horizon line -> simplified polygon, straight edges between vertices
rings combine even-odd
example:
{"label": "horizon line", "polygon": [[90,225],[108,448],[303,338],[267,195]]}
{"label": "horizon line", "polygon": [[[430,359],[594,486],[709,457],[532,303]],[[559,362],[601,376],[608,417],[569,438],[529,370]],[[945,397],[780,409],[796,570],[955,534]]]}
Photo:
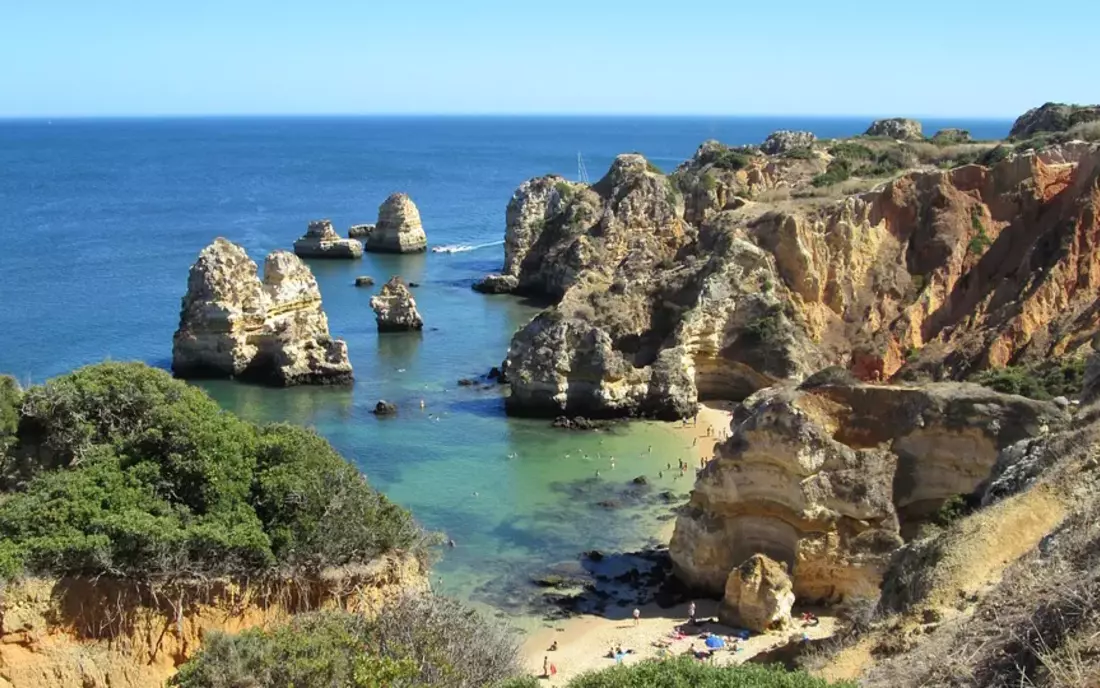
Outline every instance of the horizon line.
{"label": "horizon line", "polygon": [[673,119],[807,119],[829,120],[866,118],[872,120],[897,117],[913,119],[950,119],[964,121],[1014,121],[1018,116],[999,115],[899,114],[888,115],[880,113],[814,114],[743,113],[739,114],[693,113],[592,112],[388,112],[346,113],[181,113],[18,115],[0,115],[0,121],[105,120],[264,119],[336,119],[340,118],[381,119],[421,119],[436,118],[471,119],[475,118],[526,119],[551,118],[561,119],[604,118]]}

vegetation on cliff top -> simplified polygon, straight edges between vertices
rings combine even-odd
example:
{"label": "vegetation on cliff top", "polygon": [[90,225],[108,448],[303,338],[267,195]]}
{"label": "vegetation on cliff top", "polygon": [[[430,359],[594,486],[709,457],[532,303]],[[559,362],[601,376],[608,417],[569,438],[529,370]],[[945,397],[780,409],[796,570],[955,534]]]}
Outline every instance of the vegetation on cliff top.
{"label": "vegetation on cliff top", "polygon": [[[688,656],[665,661],[647,661],[629,666],[619,666],[585,674],[573,679],[567,684],[568,688],[678,688],[692,686],[711,688],[821,688],[855,686],[850,683],[831,683],[802,672],[791,672],[782,668],[748,664],[732,667],[723,667],[705,664]],[[535,688],[541,684],[537,679],[529,678],[506,683],[503,688]]]}
{"label": "vegetation on cliff top", "polygon": [[[424,543],[423,533],[406,512],[369,486],[360,472],[314,432],[289,425],[256,426],[220,409],[204,392],[172,378],[168,373],[136,363],[106,363],[83,368],[27,390],[20,400],[16,433],[0,456],[0,575],[11,578],[25,572],[46,575],[105,575],[143,579],[309,572],[335,565],[368,561],[392,550],[411,550]],[[11,422],[0,419],[0,439]]]}
{"label": "vegetation on cliff top", "polygon": [[515,633],[453,601],[429,595],[410,595],[391,602],[373,619],[345,612],[322,612],[299,615],[284,626],[268,631],[253,629],[237,635],[212,634],[199,653],[183,666],[170,684],[178,688],[266,688],[338,686],[350,688],[399,688],[409,686],[492,686],[520,674],[519,643]]}
{"label": "vegetation on cliff top", "polygon": [[1008,366],[1004,368],[983,371],[971,377],[972,381],[1000,392],[1019,395],[1040,400],[1049,400],[1058,396],[1074,398],[1080,395],[1083,385],[1086,362],[1086,357],[1077,356],[1060,359],[1050,359],[1031,365]]}

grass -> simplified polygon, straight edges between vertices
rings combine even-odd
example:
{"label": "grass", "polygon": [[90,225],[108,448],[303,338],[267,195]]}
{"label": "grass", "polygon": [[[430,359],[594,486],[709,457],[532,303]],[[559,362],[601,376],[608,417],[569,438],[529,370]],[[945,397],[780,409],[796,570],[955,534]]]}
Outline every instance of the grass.
{"label": "grass", "polygon": [[1082,390],[1086,364],[1085,357],[1070,357],[1066,358],[1046,360],[1036,364],[1011,366],[983,371],[971,377],[969,380],[1003,393],[1014,394],[1040,400],[1048,400],[1058,396],[1070,398],[1078,397]]}

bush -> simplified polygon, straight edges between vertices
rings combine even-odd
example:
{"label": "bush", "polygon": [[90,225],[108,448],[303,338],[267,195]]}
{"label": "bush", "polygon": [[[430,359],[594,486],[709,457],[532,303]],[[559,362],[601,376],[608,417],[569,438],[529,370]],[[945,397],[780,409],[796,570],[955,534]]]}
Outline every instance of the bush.
{"label": "bush", "polygon": [[16,380],[10,376],[0,375],[0,462],[2,462],[7,447],[14,443],[18,426],[19,412],[22,402],[22,392]]}
{"label": "bush", "polygon": [[753,156],[753,152],[745,149],[739,149],[722,147],[713,149],[705,154],[701,160],[702,164],[710,164],[716,168],[730,170],[738,170],[746,167]]}
{"label": "bush", "polygon": [[813,160],[815,157],[812,147],[800,147],[798,148],[793,148],[781,154],[781,157],[790,159]]}
{"label": "bush", "polygon": [[847,142],[843,142],[834,145],[829,150],[830,154],[835,158],[853,161],[874,159],[875,155],[874,151],[870,148],[862,144]]}
{"label": "bush", "polygon": [[490,686],[516,676],[520,670],[518,641],[510,631],[453,601],[429,595],[404,597],[386,606],[375,620],[344,612],[326,612],[298,615],[289,624],[267,632],[253,629],[237,635],[215,634],[206,640],[202,650],[181,668],[170,684],[179,688],[282,688],[286,686],[398,687],[407,686]]}
{"label": "bush", "polygon": [[[830,683],[822,679],[815,678],[803,672],[790,672],[778,666],[771,667],[752,664],[729,667],[720,667],[702,663],[686,656],[667,661],[647,661],[629,666],[617,666],[599,671],[586,673],[569,681],[568,688],[685,688],[691,686],[710,688],[827,688],[831,686],[855,686],[850,683]],[[527,688],[534,685],[529,679],[507,682],[503,688]]]}
{"label": "bush", "polygon": [[976,235],[969,240],[968,247],[968,253],[977,256],[982,255],[987,248],[992,244],[992,240],[986,232],[982,219],[982,212],[979,206],[974,206],[971,210],[972,229],[976,230]]}
{"label": "bush", "polygon": [[821,187],[830,186],[845,181],[851,177],[851,165],[846,158],[836,158],[829,163],[826,172],[816,176],[811,180],[811,184],[816,187]]}
{"label": "bush", "polygon": [[977,160],[978,164],[989,167],[995,165],[1008,157],[1012,153],[1012,149],[1008,146],[1003,145],[1000,145],[988,151]]}
{"label": "bush", "polygon": [[574,194],[574,189],[567,181],[560,181],[555,183],[554,187],[563,201],[568,202]]}
{"label": "bush", "polygon": [[1072,398],[1080,395],[1083,384],[1086,360],[1083,356],[1044,361],[1030,366],[1011,366],[983,371],[971,377],[969,380],[1003,393],[1014,394],[1040,400],[1048,400],[1057,396]]}
{"label": "bush", "polygon": [[0,567],[9,578],[24,570],[49,575],[107,575],[149,579],[195,575],[248,575],[318,570],[331,565],[368,561],[390,550],[412,548],[422,542],[421,532],[408,513],[369,487],[360,473],[338,455],[326,441],[310,431],[286,425],[257,427],[221,410],[205,393],[143,364],[108,363],[84,368],[26,391],[16,439],[4,468],[8,493],[0,503]]}

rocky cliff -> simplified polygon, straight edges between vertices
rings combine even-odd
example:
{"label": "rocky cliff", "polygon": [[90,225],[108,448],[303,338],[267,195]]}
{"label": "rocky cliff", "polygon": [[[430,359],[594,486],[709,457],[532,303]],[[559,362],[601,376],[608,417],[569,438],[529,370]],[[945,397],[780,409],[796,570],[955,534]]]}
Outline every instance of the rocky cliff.
{"label": "rocky cliff", "polygon": [[1026,138],[1036,134],[1054,132],[1063,132],[1068,131],[1077,125],[1100,120],[1100,105],[1072,105],[1049,102],[1037,108],[1032,108],[1015,120],[1009,134],[1010,138]]}
{"label": "rocky cliff", "polygon": [[378,221],[365,237],[365,247],[367,251],[389,253],[414,253],[426,251],[427,240],[418,209],[408,195],[403,193],[394,193],[379,206]]}
{"label": "rocky cliff", "polygon": [[1089,350],[1100,321],[1092,306],[1100,292],[1100,219],[1100,153],[1095,146],[1072,144],[1011,156],[992,166],[964,165],[948,170],[907,172],[872,191],[838,199],[810,197],[764,202],[744,199],[772,188],[804,189],[828,156],[789,159],[705,144],[691,161],[667,178],[637,155],[619,156],[604,179],[588,188],[551,177],[526,182],[510,203],[505,271],[516,278],[517,291],[540,294],[557,302],[514,336],[505,362],[512,413],[679,417],[691,413],[698,398],[740,399],[783,378],[801,378],[828,365],[842,365],[866,381],[906,377],[961,378],[977,370]]}
{"label": "rocky cliff", "polygon": [[329,571],[317,579],[262,582],[219,580],[149,587],[126,581],[66,578],[58,580],[31,579],[6,588],[0,603],[0,685],[10,688],[160,688],[182,663],[198,651],[206,634],[216,631],[237,632],[250,628],[265,628],[284,622],[289,615],[316,609],[336,609],[372,613],[385,601],[407,591],[428,589],[426,574],[415,557],[394,556],[363,566]]}
{"label": "rocky cliff", "polygon": [[293,243],[294,254],[302,257],[325,258],[340,258],[353,259],[362,257],[363,247],[359,241],[339,237],[329,219],[312,221],[308,224],[307,233]]}
{"label": "rocky cliff", "polygon": [[679,516],[670,549],[677,577],[701,591],[720,597],[726,589],[731,570],[760,552],[789,566],[795,595],[801,600],[835,602],[855,597],[876,597],[892,553],[951,497],[974,494],[990,478],[1000,452],[1019,440],[1042,435],[1068,418],[1056,405],[998,393],[972,384],[934,383],[916,387],[828,383],[805,390],[778,384],[751,397],[734,413],[730,438],[718,447],[714,460],[700,473],[687,508]]}
{"label": "rocky cliff", "polygon": [[219,237],[202,251],[190,270],[187,291],[182,300],[180,325],[174,336],[172,371],[179,377],[233,377],[282,386],[302,384],[343,384],[353,380],[345,342],[331,338],[318,285],[310,270],[300,259],[285,251],[275,251],[266,258],[262,282],[255,264],[241,247]]}

